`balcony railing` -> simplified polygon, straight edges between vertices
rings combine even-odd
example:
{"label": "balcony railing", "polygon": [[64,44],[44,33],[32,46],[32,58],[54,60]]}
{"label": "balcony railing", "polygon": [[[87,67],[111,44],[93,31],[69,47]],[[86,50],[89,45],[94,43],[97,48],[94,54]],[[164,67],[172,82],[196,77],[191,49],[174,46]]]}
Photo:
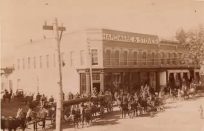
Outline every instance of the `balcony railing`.
{"label": "balcony railing", "polygon": [[164,67],[170,68],[183,67],[199,67],[198,63],[194,63],[184,59],[179,58],[175,59],[146,59],[148,60],[141,59],[133,60],[131,59],[125,60],[110,58],[112,59],[104,59],[104,67],[131,67],[129,68],[134,67],[132,68],[136,67],[140,68],[147,67],[153,68]]}

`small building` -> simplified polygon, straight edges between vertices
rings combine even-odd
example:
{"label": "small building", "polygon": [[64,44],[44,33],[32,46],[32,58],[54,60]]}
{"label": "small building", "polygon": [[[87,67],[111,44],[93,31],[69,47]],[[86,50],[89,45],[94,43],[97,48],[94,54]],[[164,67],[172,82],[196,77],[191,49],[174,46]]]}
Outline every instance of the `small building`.
{"label": "small building", "polygon": [[[90,29],[63,35],[61,46],[63,85],[63,90],[65,94],[69,92],[85,94],[88,94],[94,90],[90,87],[94,87],[99,91],[104,91],[108,89],[113,90],[123,89],[124,90],[136,90],[144,83],[148,84],[159,91],[161,87],[165,87],[168,82],[172,82],[176,78],[193,79],[197,74],[199,67],[196,63],[193,63],[187,59],[191,57],[182,45],[175,41],[159,40],[159,37],[155,35],[143,34],[120,31],[105,29]],[[45,39],[38,41],[34,41],[18,49],[18,53],[16,55],[15,64],[15,70],[12,76],[14,88],[18,89],[20,88],[28,92],[40,92],[48,95],[52,95],[56,96],[59,81],[58,64],[57,45],[55,39]],[[92,75],[89,74],[91,70]]]}

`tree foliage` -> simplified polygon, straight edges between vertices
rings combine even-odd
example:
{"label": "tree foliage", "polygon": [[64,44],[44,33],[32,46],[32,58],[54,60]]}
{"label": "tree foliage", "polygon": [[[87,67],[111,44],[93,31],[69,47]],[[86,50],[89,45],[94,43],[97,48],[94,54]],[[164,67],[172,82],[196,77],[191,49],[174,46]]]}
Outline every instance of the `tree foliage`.
{"label": "tree foliage", "polygon": [[186,42],[187,37],[187,33],[182,29],[181,29],[177,31],[176,34],[176,39],[182,44]]}
{"label": "tree foliage", "polygon": [[193,59],[192,60],[197,63],[202,64],[200,63],[204,61],[204,28],[203,26],[199,26],[198,28],[193,29],[186,32],[183,29],[178,31],[176,34],[176,38],[181,44],[185,46],[185,47],[189,52],[191,55]]}

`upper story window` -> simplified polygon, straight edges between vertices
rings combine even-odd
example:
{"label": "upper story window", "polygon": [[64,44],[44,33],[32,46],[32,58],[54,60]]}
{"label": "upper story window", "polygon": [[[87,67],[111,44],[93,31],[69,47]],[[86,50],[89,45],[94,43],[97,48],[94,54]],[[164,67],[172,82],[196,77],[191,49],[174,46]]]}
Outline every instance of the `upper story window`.
{"label": "upper story window", "polygon": [[108,65],[110,65],[111,61],[111,51],[110,50],[106,50],[105,55],[105,63]]}
{"label": "upper story window", "polygon": [[36,59],[37,58],[33,57],[33,64],[34,70],[36,67]]}
{"label": "upper story window", "polygon": [[23,57],[22,62],[22,68],[25,69],[25,61]]}
{"label": "upper story window", "polygon": [[163,51],[160,56],[161,56],[161,64],[165,64],[165,55]]}
{"label": "upper story window", "polygon": [[152,60],[152,55],[150,51],[148,51],[146,61],[147,64],[151,64]]}
{"label": "upper story window", "polygon": [[146,64],[147,55],[146,52],[143,52],[142,58],[142,62],[145,66]]}
{"label": "upper story window", "polygon": [[167,64],[171,64],[170,59],[171,61],[171,53],[168,53],[167,56]]}
{"label": "upper story window", "polygon": [[177,64],[177,53],[174,53],[174,57],[173,62],[175,64]]}
{"label": "upper story window", "polygon": [[117,49],[114,54],[114,63],[115,65],[119,65],[119,51]]}
{"label": "upper story window", "polygon": [[53,56],[53,66],[56,67],[56,57],[54,53]]}
{"label": "upper story window", "polygon": [[177,54],[179,55],[178,58],[179,63],[182,64],[182,53]]}
{"label": "upper story window", "polygon": [[28,57],[28,62],[27,60],[28,68],[29,70],[30,68],[30,57]]}
{"label": "upper story window", "polygon": [[17,69],[20,69],[20,59],[17,59]]}
{"label": "upper story window", "polygon": [[46,55],[46,65],[48,69],[49,67],[49,55]]}
{"label": "upper story window", "polygon": [[157,51],[157,53],[155,53],[155,61],[154,59],[155,63],[156,64],[160,64],[160,55]]}
{"label": "upper story window", "polygon": [[154,51],[151,55],[151,64],[153,64],[154,66],[155,62],[155,54]]}
{"label": "upper story window", "polygon": [[73,51],[71,51],[70,54],[70,66],[74,65],[73,64]]}
{"label": "upper story window", "polygon": [[85,57],[84,50],[81,50],[80,53],[80,64],[83,65],[84,65],[84,61]]}
{"label": "upper story window", "polygon": [[92,65],[98,65],[98,50],[96,49],[91,49],[91,58],[92,62],[91,60]]}
{"label": "upper story window", "polygon": [[125,51],[123,53],[123,58],[124,62],[123,60],[124,65],[127,65],[128,57],[128,53],[129,52]]}
{"label": "upper story window", "polygon": [[70,54],[70,66],[73,66],[74,64],[74,51],[71,51]]}
{"label": "upper story window", "polygon": [[137,60],[138,54],[139,53],[135,52],[133,54],[133,64],[136,65],[137,64]]}
{"label": "upper story window", "polygon": [[40,56],[39,59],[39,65],[41,69],[43,67],[42,62],[42,56]]}

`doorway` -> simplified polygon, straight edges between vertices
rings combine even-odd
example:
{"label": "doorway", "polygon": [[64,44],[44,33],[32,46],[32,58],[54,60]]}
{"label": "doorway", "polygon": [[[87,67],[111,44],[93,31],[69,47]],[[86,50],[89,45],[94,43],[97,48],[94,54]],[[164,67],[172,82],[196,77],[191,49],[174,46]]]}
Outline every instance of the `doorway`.
{"label": "doorway", "polygon": [[100,91],[100,83],[93,83],[93,88],[96,88],[97,93],[101,92]]}

